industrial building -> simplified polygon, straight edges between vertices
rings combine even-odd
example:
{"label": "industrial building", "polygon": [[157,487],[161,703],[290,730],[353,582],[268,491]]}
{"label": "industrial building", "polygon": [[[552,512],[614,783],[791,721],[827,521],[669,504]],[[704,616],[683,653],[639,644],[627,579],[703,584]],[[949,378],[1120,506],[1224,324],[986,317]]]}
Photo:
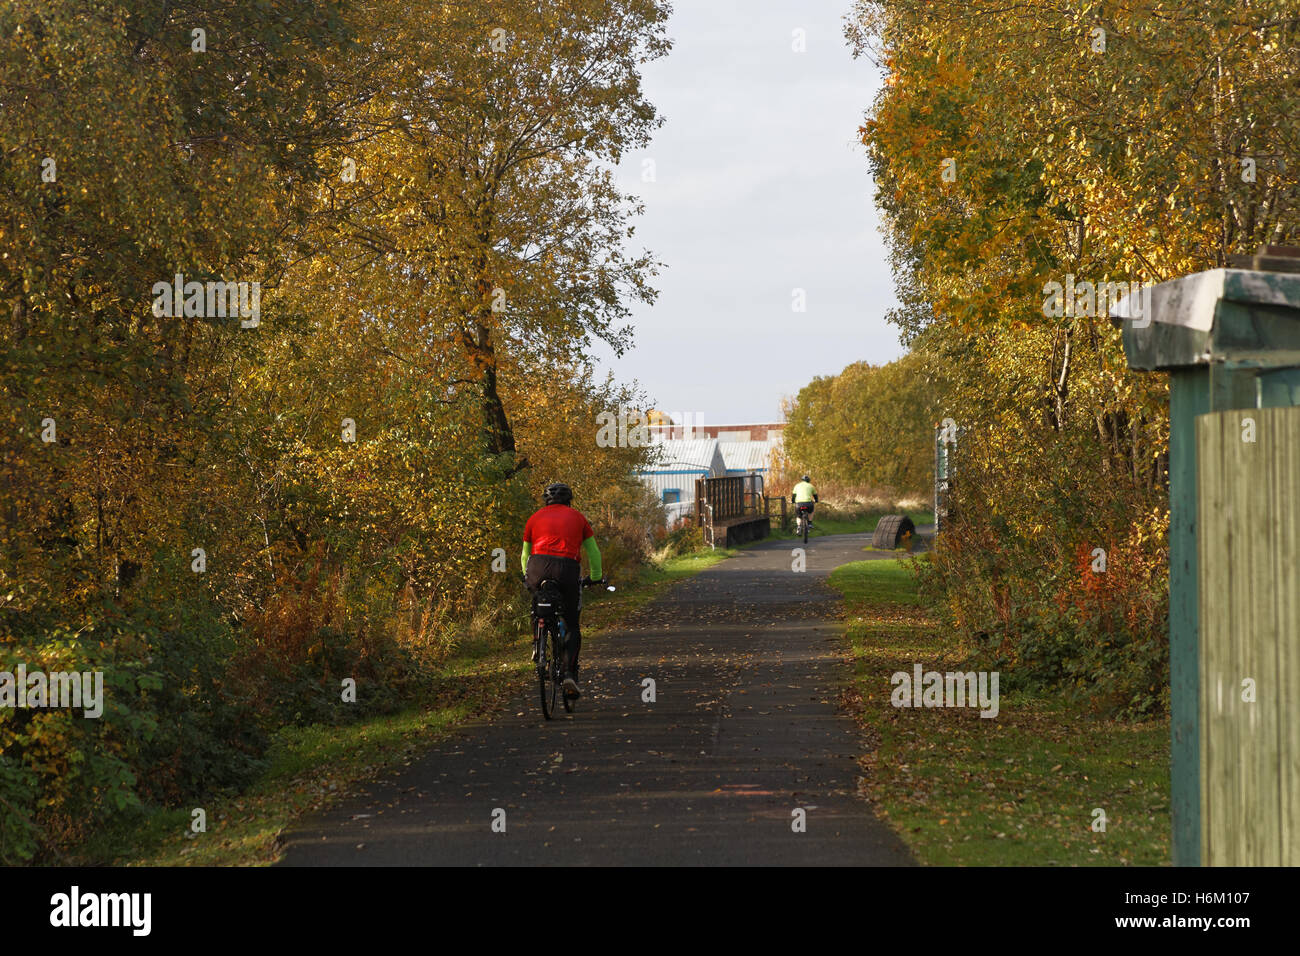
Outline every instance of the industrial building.
{"label": "industrial building", "polygon": [[652,439],[652,445],[658,454],[658,461],[640,473],[641,477],[657,495],[668,511],[670,522],[694,508],[696,482],[699,478],[724,476],[727,469],[716,438],[698,439]]}
{"label": "industrial building", "polygon": [[659,460],[641,473],[641,477],[665,506],[670,524],[680,517],[693,511],[695,503],[695,483],[699,478],[746,475],[766,476],[772,465],[774,453],[779,450],[784,423],[762,423],[755,425],[717,425],[691,430],[679,425],[650,426],[652,445],[659,451]]}
{"label": "industrial building", "polygon": [[719,441],[719,449],[722,455],[727,475],[759,474],[765,476],[770,469],[774,452],[781,446],[780,437],[766,440]]}

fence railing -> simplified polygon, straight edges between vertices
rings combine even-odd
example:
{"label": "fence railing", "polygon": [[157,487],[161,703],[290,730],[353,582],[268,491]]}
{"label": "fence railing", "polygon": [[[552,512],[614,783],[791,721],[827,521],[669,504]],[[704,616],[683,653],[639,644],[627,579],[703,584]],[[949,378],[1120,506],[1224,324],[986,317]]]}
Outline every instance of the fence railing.
{"label": "fence railing", "polygon": [[728,476],[697,479],[696,490],[697,515],[701,523],[723,522],[739,518],[766,514],[762,475],[754,474]]}

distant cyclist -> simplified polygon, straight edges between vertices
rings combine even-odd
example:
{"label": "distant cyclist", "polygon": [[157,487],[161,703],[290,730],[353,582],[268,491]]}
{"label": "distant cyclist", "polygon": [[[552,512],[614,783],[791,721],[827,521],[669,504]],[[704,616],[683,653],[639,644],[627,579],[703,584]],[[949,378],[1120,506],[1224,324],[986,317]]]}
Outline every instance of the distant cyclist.
{"label": "distant cyclist", "polygon": [[796,508],[796,512],[807,512],[809,527],[813,526],[811,517],[816,504],[819,500],[816,488],[812,485],[809,475],[804,475],[799,483],[794,486],[791,499]]}
{"label": "distant cyclist", "polygon": [[590,523],[582,514],[571,506],[573,493],[566,483],[552,483],[544,491],[544,506],[533,514],[525,525],[521,558],[526,586],[534,592],[543,580],[553,580],[559,585],[565,604],[563,617],[567,628],[567,659],[564,663],[563,689],[567,697],[577,697],[581,695],[577,683],[580,646],[581,580],[580,552],[586,552],[592,581],[603,580],[602,560]]}

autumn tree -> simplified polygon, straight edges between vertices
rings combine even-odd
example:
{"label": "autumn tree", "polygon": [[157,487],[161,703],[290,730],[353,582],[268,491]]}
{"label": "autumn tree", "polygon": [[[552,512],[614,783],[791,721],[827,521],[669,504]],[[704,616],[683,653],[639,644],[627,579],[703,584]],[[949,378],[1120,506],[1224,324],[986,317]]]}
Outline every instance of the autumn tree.
{"label": "autumn tree", "polygon": [[336,158],[356,169],[356,183],[333,187],[327,219],[333,267],[376,316],[371,332],[410,361],[439,366],[445,386],[471,388],[477,396],[486,453],[506,457],[505,473],[523,466],[503,392],[503,378],[538,375],[581,354],[595,337],[620,350],[629,343],[624,321],[631,300],[651,301],[654,263],[646,254],[623,252],[634,202],[615,188],[611,169],[626,149],[642,146],[660,120],[640,91],[639,65],[666,52],[665,6],[652,0],[576,0],[537,7],[498,0],[472,4],[430,4],[416,17],[406,9],[374,31],[368,42],[384,55],[373,98],[358,119],[363,134]]}
{"label": "autumn tree", "polygon": [[[955,493],[964,497],[961,521],[937,553],[938,583],[962,630],[997,635],[996,647],[1028,670],[1075,684],[1103,707],[1160,709],[1165,458],[1169,426],[1160,382],[1130,375],[1104,300],[1053,310],[1044,297],[1050,281],[1154,282],[1226,264],[1228,256],[1300,235],[1296,38],[1300,20],[1287,2],[1182,4],[1153,0],[1063,6],[1042,0],[1003,7],[863,0],[848,23],[849,37],[885,74],[885,84],[862,129],[891,242],[902,307],[893,314],[912,346],[949,370],[944,411],[966,429]],[[1099,599],[1079,561],[1098,546],[1127,555],[1108,575],[1115,588]]]}
{"label": "autumn tree", "polygon": [[[665,6],[648,0],[576,0],[530,8],[516,3],[167,3],[16,0],[0,9],[0,367],[5,386],[0,404],[0,665],[103,670],[111,688],[103,721],[73,721],[66,712],[0,711],[0,855],[24,861],[139,800],[170,803],[247,780],[274,730],[288,723],[341,720],[410,704],[474,617],[509,614],[519,588],[492,568],[498,551],[513,548],[536,484],[525,465],[573,474],[587,501],[637,504],[639,449],[595,449],[595,416],[610,402],[640,400],[631,387],[590,381],[584,354],[596,337],[624,347],[628,301],[651,299],[649,254],[625,251],[634,203],[615,189],[610,171],[624,149],[642,144],[659,121],[640,91],[639,64],[665,52]],[[255,314],[212,311],[213,285],[257,286]],[[346,713],[337,707],[340,672],[370,683],[362,703]],[[170,307],[157,299],[174,282],[199,284]]]}
{"label": "autumn tree", "polygon": [[816,378],[799,392],[786,408],[787,426],[783,433],[786,456],[800,469],[810,470],[822,478],[856,487],[890,492],[896,496],[929,496],[932,478],[934,430],[940,385],[933,370],[927,368],[923,354],[909,354],[896,361],[879,366],[856,362],[834,376]]}

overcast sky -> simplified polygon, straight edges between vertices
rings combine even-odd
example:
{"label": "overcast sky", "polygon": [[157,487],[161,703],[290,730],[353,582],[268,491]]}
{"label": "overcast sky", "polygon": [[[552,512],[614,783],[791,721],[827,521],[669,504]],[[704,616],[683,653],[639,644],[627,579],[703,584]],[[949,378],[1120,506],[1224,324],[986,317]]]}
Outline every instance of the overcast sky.
{"label": "overcast sky", "polygon": [[[612,369],[620,381],[638,381],[661,410],[701,415],[706,424],[779,419],[780,397],[794,394],[816,375],[834,374],[853,361],[886,362],[902,354],[896,329],[882,319],[895,300],[864,153],[856,132],[878,89],[879,74],[867,59],[853,60],[841,29],[850,0],[676,0],[669,28],[675,49],[644,72],[647,95],[666,119],[648,150],[628,155],[619,170],[622,187],[642,197],[647,211],[638,219],[633,248],[648,247],[667,267],[658,278],[659,300],[635,313],[636,346],[618,360],[603,346],[595,352],[599,369]],[[792,289],[806,290],[806,313],[792,312]],[[805,30],[807,52],[793,52],[793,30]],[[655,182],[642,182],[645,159],[654,159]]]}

